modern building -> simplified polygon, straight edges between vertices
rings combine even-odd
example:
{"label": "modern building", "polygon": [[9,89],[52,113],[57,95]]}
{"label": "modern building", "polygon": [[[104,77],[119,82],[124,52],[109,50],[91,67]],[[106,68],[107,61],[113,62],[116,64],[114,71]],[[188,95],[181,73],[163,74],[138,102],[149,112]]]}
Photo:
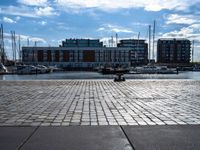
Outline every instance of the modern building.
{"label": "modern building", "polygon": [[125,48],[132,48],[132,50],[130,52],[130,59],[131,65],[143,65],[148,63],[148,44],[144,42],[146,41],[144,40],[130,39],[126,39],[124,40],[120,40],[120,43],[118,43],[117,47],[123,48],[127,47]]}
{"label": "modern building", "polygon": [[[67,39],[58,47],[22,47],[22,59],[23,63],[27,64],[31,64],[35,65],[36,64],[51,65],[56,65],[60,67],[67,68],[93,68],[103,66],[108,66],[115,67],[119,66],[128,67],[130,66],[132,61],[136,59],[141,63],[145,63],[147,59],[146,52],[140,52],[144,50],[140,48],[140,44],[136,47],[126,46],[123,40],[118,44],[118,47],[104,47],[102,42],[98,40],[82,39]],[[141,45],[143,41],[142,40]],[[137,53],[137,58],[136,56]]]}
{"label": "modern building", "polygon": [[186,64],[190,63],[191,53],[191,42],[187,39],[159,39],[157,45],[157,62],[160,63],[175,63]]}
{"label": "modern building", "polygon": [[99,42],[101,41],[98,39],[66,39],[66,40],[62,42],[62,46],[59,47],[103,47],[103,42]]}

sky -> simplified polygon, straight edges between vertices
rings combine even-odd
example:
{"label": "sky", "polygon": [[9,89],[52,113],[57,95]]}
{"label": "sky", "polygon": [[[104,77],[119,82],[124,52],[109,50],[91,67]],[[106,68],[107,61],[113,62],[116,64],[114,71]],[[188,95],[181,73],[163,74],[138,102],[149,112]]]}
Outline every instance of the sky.
{"label": "sky", "polygon": [[4,28],[6,54],[10,57],[12,57],[11,48],[11,31],[15,31],[17,38],[20,35],[21,46],[27,46],[27,39],[29,39],[29,45],[32,46],[36,43],[39,46],[58,46],[61,42],[63,40],[67,38],[90,38],[101,39],[106,44],[109,39],[117,33],[119,38],[119,39],[130,38],[137,38],[139,31],[141,39],[148,39],[148,26],[153,25],[153,21],[156,20],[156,34],[155,39],[164,38],[187,38],[195,41],[194,48],[194,61],[200,61],[200,0],[124,0],[0,0],[0,22]]}

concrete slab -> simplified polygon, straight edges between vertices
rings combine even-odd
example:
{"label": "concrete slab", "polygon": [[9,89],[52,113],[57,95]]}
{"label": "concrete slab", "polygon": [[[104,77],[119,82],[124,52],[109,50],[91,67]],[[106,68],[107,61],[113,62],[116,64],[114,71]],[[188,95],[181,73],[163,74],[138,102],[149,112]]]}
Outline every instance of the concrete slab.
{"label": "concrete slab", "polygon": [[56,150],[54,149],[63,150],[132,150],[132,147],[130,146],[128,141],[119,126],[70,126],[66,127],[40,127],[37,131],[31,138],[22,148],[24,150]]}
{"label": "concrete slab", "polygon": [[129,139],[134,146],[135,150],[199,150],[200,148],[200,125],[181,125],[183,126],[177,125],[173,125],[175,126],[124,126],[122,127],[126,134]]}
{"label": "concrete slab", "polygon": [[0,150],[13,150],[18,148],[22,143],[26,141],[30,135],[34,132],[35,128],[36,127],[0,127]]}

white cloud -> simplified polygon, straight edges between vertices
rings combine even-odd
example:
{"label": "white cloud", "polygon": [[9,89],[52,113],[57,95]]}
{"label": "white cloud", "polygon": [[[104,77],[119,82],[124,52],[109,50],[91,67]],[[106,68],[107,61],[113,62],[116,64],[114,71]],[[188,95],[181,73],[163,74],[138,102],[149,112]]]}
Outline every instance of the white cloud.
{"label": "white cloud", "polygon": [[5,7],[5,6],[0,8],[0,14],[4,14],[13,15],[20,17],[21,16],[25,17],[38,18],[44,16],[49,16],[58,15],[53,8],[49,6],[43,7],[36,7],[20,6],[18,7],[14,6],[9,6]]}
{"label": "white cloud", "polygon": [[145,23],[138,22],[135,22],[131,23],[131,25],[136,26],[149,26],[149,24]]}
{"label": "white cloud", "polygon": [[167,19],[167,22],[165,23],[170,24],[192,24],[198,22],[200,21],[194,17],[196,16],[190,15],[182,15],[174,14],[170,14]]}
{"label": "white cloud", "polygon": [[128,28],[123,27],[109,24],[104,24],[106,25],[102,25],[102,27],[98,28],[97,31],[101,31],[110,32],[121,33],[119,32],[124,33],[133,33],[133,31],[128,29]]}
{"label": "white cloud", "polygon": [[103,31],[107,30],[103,27],[101,27],[97,29],[99,30],[97,31]]}
{"label": "white cloud", "polygon": [[44,26],[48,23],[46,21],[37,22],[41,25]]}
{"label": "white cloud", "polygon": [[17,21],[21,19],[20,15],[19,17],[18,15],[16,18],[15,16],[15,20],[17,20]]}
{"label": "white cloud", "polygon": [[29,40],[33,42],[37,42],[46,43],[46,40],[42,38],[34,37],[30,37]]}
{"label": "white cloud", "polygon": [[9,6],[7,7],[1,7],[0,10],[0,14],[5,14],[18,16],[29,17],[33,18],[37,17],[39,17],[34,14],[34,12],[33,14],[34,10],[29,8],[30,7],[22,6],[18,7],[14,6]]}
{"label": "white cloud", "polygon": [[36,6],[45,6],[47,4],[47,0],[18,0],[17,2],[25,5]]}
{"label": "white cloud", "polygon": [[17,22],[12,19],[7,17],[3,17],[3,21],[7,23],[15,23]]}
{"label": "white cloud", "polygon": [[166,37],[178,37],[191,38],[192,40],[197,39],[195,40],[200,40],[200,24],[194,24],[187,27],[185,27],[181,28],[178,32],[177,30],[169,32],[170,33],[166,33],[161,36]]}
{"label": "white cloud", "polygon": [[[19,35],[22,42],[27,42],[27,39],[29,39],[29,41],[33,42],[37,41],[36,42],[46,43],[46,40],[42,38],[38,37],[34,37],[26,35],[18,34],[17,33],[15,34],[17,39],[19,38]],[[11,41],[11,34],[9,33],[4,33],[4,37],[10,41]]]}
{"label": "white cloud", "polygon": [[36,8],[34,9],[37,16],[48,16],[57,15],[57,14],[52,7],[48,6],[46,7],[42,7]]}
{"label": "white cloud", "polygon": [[179,10],[183,10],[187,8],[191,5],[199,1],[197,0],[192,0],[194,1],[186,0],[144,0],[55,0],[55,1],[59,6],[64,7],[70,8],[74,8],[74,10],[85,8],[98,8],[104,10],[130,8],[143,8],[148,11],[159,11],[165,9],[172,10],[174,9]]}

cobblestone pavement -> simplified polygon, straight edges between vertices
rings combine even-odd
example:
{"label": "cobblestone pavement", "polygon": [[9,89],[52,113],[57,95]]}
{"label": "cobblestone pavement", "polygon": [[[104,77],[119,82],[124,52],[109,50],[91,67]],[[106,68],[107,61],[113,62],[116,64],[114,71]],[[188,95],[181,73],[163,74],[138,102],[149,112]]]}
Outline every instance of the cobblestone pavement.
{"label": "cobblestone pavement", "polygon": [[200,124],[200,81],[182,80],[128,80],[125,82],[116,83],[111,80],[87,80],[83,81],[79,80],[66,80],[64,81],[0,81],[0,126],[57,126],[80,125],[159,125],[190,124]]}

